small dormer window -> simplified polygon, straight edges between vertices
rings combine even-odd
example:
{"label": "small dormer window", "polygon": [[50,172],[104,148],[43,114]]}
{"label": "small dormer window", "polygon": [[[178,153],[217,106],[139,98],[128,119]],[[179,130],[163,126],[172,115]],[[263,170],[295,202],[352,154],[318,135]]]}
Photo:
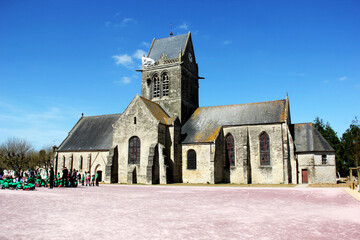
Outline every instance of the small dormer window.
{"label": "small dormer window", "polygon": [[322,155],[322,164],[327,164],[327,155]]}

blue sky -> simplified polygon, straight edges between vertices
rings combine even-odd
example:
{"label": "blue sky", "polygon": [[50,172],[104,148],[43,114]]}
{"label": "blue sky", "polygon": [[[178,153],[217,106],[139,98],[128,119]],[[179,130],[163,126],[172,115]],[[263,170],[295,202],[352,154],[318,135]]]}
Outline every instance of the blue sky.
{"label": "blue sky", "polygon": [[320,1],[281,1],[277,0],[233,1],[128,1],[58,0],[13,1],[3,0],[0,5],[0,143],[11,137],[25,138],[38,149],[51,145],[59,145],[83,113],[88,116],[123,112],[135,95],[140,93],[140,73],[134,71],[140,68],[141,61],[139,57],[148,50],[153,38],[163,38],[169,35],[171,23],[175,35],[191,32],[200,76],[205,77],[200,83],[200,106],[236,104],[284,99],[288,91],[293,123],[312,122],[317,116],[329,122],[340,137],[355,117],[360,115],[360,1]]}

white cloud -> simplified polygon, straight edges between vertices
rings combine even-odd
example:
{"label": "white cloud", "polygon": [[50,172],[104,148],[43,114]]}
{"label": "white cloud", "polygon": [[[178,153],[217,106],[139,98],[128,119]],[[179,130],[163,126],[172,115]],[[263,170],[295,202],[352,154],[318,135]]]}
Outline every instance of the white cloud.
{"label": "white cloud", "polygon": [[188,24],[184,22],[179,26],[178,27],[179,29],[188,30]]}
{"label": "white cloud", "polygon": [[151,44],[147,42],[144,41],[140,44],[145,47],[150,47]]}
{"label": "white cloud", "polygon": [[223,46],[224,45],[228,45],[232,43],[233,42],[229,40],[226,40],[222,41]]}
{"label": "white cloud", "polygon": [[138,59],[142,59],[142,56],[145,55],[146,57],[146,52],[140,49],[136,50],[136,51],[133,55],[133,57]]}
{"label": "white cloud", "polygon": [[112,82],[115,84],[122,84],[126,85],[131,83],[132,79],[131,77],[127,77],[125,76],[120,79],[122,80]]}
{"label": "white cloud", "polygon": [[[105,22],[105,26],[109,28],[111,28],[110,27],[115,29],[117,28],[121,28],[126,26],[130,24],[135,24],[138,22],[133,18],[124,18],[120,23],[117,19],[113,19],[113,21],[109,21],[111,20]],[[114,18],[118,16],[120,15],[117,12],[114,17]]]}
{"label": "white cloud", "polygon": [[146,53],[145,51],[141,49],[137,49],[132,55],[125,54],[115,55],[111,57],[114,59],[115,59],[115,64],[117,65],[121,65],[127,68],[132,69],[135,67],[139,67],[141,68],[141,63],[140,61],[140,65],[137,64],[136,65],[134,61],[135,59],[138,64],[138,60],[142,60],[141,59],[144,54],[146,57]]}
{"label": "white cloud", "polygon": [[122,20],[122,24],[127,25],[125,24],[132,23],[136,23],[136,20],[133,18],[125,18]]}
{"label": "white cloud", "polygon": [[111,57],[114,59],[115,59],[115,64],[118,65],[122,65],[129,68],[130,67],[134,64],[133,63],[132,57],[126,54],[122,54],[124,55],[115,55]]}
{"label": "white cloud", "polygon": [[32,109],[30,110],[24,107],[6,104],[2,104],[0,107],[0,111],[6,114],[1,114],[0,121],[0,143],[11,137],[26,138],[37,150],[47,145],[60,144],[67,134],[69,129],[68,122],[78,119],[79,115],[79,111],[71,108],[50,107],[44,110],[37,111]]}
{"label": "white cloud", "polygon": [[344,76],[338,79],[341,81],[345,81],[347,78],[347,76]]}

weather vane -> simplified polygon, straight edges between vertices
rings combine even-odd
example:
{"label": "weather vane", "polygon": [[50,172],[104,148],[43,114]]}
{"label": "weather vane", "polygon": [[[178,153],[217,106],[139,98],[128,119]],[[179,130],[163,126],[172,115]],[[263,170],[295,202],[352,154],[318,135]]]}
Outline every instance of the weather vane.
{"label": "weather vane", "polygon": [[170,36],[173,36],[172,29],[172,24],[170,24]]}

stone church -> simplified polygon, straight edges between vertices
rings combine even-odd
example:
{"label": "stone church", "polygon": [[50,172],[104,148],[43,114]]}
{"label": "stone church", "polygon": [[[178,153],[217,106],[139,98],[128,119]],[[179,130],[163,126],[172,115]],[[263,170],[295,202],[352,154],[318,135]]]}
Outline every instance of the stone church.
{"label": "stone church", "polygon": [[79,170],[82,174],[89,171],[93,174],[98,173],[103,181],[109,183],[131,183],[154,184],[183,183],[230,183],[241,184],[336,183],[335,151],[311,123],[295,124],[291,123],[289,98],[274,101],[207,107],[199,107],[199,81],[198,68],[190,31],[186,34],[159,39],[154,39],[147,56],[143,58],[141,84],[141,96],[136,95],[122,114],[116,114],[96,116],[82,116],[59,147],[54,160],[55,171],[60,172],[65,167]]}

